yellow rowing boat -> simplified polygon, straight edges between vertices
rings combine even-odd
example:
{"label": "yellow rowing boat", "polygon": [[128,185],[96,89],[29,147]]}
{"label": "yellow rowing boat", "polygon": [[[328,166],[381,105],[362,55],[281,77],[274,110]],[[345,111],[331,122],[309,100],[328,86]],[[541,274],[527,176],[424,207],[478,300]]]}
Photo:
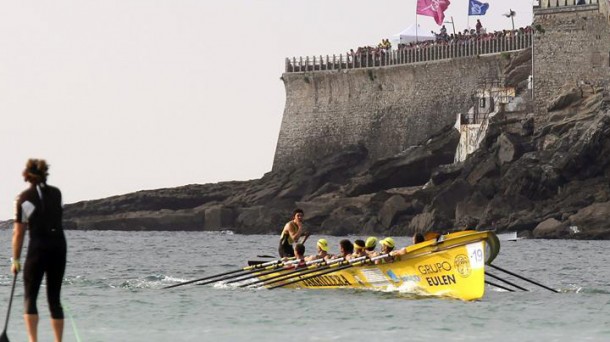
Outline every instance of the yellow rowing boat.
{"label": "yellow rowing boat", "polygon": [[269,287],[268,279],[280,279],[273,281],[275,287],[322,289],[353,288],[358,289],[392,290],[401,289],[418,294],[450,297],[465,300],[478,300],[484,295],[485,283],[485,265],[491,263],[499,251],[499,240],[493,232],[462,231],[441,236],[437,239],[427,241],[406,247],[404,254],[396,257],[396,262],[375,264],[367,260],[358,260],[346,261],[328,266],[319,264],[311,265],[282,281],[282,273],[278,272],[259,276],[259,280]]}

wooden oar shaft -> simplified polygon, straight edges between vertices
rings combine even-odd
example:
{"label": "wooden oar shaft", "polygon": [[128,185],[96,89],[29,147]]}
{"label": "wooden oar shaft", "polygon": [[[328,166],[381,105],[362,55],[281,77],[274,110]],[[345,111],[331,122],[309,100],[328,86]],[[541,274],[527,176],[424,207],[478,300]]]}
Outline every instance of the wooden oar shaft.
{"label": "wooden oar shaft", "polygon": [[523,291],[530,291],[526,289],[507,280],[492,274],[486,271],[485,274],[486,275],[503,282],[514,287],[519,289]]}
{"label": "wooden oar shaft", "polygon": [[207,281],[202,283],[198,283],[197,285],[205,285],[221,281],[226,281],[224,280],[233,279],[226,282],[227,284],[241,281],[256,277],[260,275],[273,273],[276,272],[278,268],[285,266],[289,266],[295,263],[295,261],[289,261],[285,263],[280,263],[268,266],[260,270],[247,271],[247,272],[226,277],[219,279],[215,279]]}
{"label": "wooden oar shaft", "polygon": [[514,290],[503,286],[489,281],[485,280],[485,283],[498,288],[503,289],[510,292],[514,292]]}
{"label": "wooden oar shaft", "polygon": [[[277,279],[272,279],[274,280],[268,281],[269,279],[265,280],[263,285],[265,286],[279,282],[285,280],[295,277],[299,277],[303,275],[308,274],[315,272],[319,272],[334,267],[333,265],[324,265],[313,268],[309,269],[311,268],[304,269],[298,270],[300,269],[294,270],[299,273],[297,274],[290,274],[278,277]],[[337,264],[340,265],[341,263]]]}
{"label": "wooden oar shaft", "polygon": [[269,287],[270,290],[280,287],[286,286],[297,282],[306,280],[337,271],[352,267],[361,265],[367,262],[371,262],[388,257],[390,254],[388,253],[371,258],[365,257],[361,257],[347,261],[349,263],[345,264],[344,262],[340,263],[338,267],[327,267],[322,270],[314,270],[317,272],[312,275],[302,278],[300,273],[294,276],[298,278],[287,282]]}
{"label": "wooden oar shaft", "polygon": [[[285,265],[275,267],[269,270],[262,271],[258,272],[252,272],[245,275],[240,275],[244,278],[242,278],[233,279],[224,283],[228,284],[234,283],[261,276],[278,272],[288,271],[294,269],[291,264],[283,264]],[[291,268],[287,268],[277,269],[283,266],[288,266]]]}
{"label": "wooden oar shaft", "polygon": [[[288,271],[278,275],[263,279],[259,279],[255,281],[245,284],[239,286],[243,287],[255,285],[275,279],[279,277],[285,277],[283,276],[294,274],[294,273],[303,271],[312,267],[323,267],[323,265],[318,265],[326,261],[323,259],[317,259],[307,263],[308,268],[293,268],[288,270]],[[329,265],[336,262],[343,260],[343,258],[339,258],[331,261],[325,265]],[[263,274],[256,274],[257,277]],[[267,284],[262,284],[265,285]]]}
{"label": "wooden oar shaft", "polygon": [[167,289],[185,285],[199,282],[222,277],[230,275],[233,275],[237,273],[241,273],[243,274],[228,277],[220,279],[215,279],[213,282],[219,281],[225,279],[231,279],[235,277],[244,275],[249,273],[254,270],[271,266],[282,263],[282,260],[273,260],[275,261],[270,261],[266,263],[245,267],[241,269],[230,271],[201,278],[187,281],[181,283],[175,284],[168,286],[162,288]]}
{"label": "wooden oar shaft", "polygon": [[315,270],[319,271],[314,274],[305,277],[301,277],[302,274],[296,275],[297,279],[294,279],[285,283],[280,284],[269,287],[270,290],[280,287],[286,286],[298,282],[303,281],[323,275],[356,266],[364,263],[364,260],[351,263],[347,264],[343,264],[337,267],[329,267],[323,270]]}
{"label": "wooden oar shaft", "polygon": [[488,265],[498,270],[523,280],[539,286],[555,293],[559,293],[560,292],[556,290],[548,287],[537,282],[519,275],[512,272],[499,267],[492,264]]}

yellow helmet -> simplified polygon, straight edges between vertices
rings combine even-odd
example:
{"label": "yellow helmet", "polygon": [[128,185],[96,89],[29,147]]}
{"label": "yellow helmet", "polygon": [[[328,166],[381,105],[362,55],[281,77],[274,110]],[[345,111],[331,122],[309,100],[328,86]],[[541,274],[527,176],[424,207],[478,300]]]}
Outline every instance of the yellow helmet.
{"label": "yellow helmet", "polygon": [[368,237],[365,243],[365,247],[368,248],[375,248],[375,247],[377,243],[377,239],[378,238],[370,236],[372,237]]}
{"label": "yellow helmet", "polygon": [[395,243],[392,237],[387,237],[379,242],[381,243],[381,244],[391,248],[393,248],[395,247]]}
{"label": "yellow helmet", "polygon": [[317,242],[317,247],[324,251],[328,252],[328,244],[326,239],[319,239]]}

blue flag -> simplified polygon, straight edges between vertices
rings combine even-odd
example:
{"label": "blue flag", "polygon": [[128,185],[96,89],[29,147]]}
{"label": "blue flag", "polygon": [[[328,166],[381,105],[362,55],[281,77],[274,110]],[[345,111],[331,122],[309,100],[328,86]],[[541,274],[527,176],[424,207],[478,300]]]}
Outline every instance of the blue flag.
{"label": "blue flag", "polygon": [[470,16],[485,15],[485,14],[489,7],[489,3],[483,3],[479,1],[475,0],[469,0],[469,4],[468,15]]}

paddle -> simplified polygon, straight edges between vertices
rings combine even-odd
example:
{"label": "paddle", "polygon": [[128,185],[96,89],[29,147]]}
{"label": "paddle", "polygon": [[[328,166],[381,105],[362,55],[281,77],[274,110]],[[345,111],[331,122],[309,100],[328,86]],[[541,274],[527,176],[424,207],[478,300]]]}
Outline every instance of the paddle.
{"label": "paddle", "polygon": [[275,256],[269,255],[257,255],[257,257],[262,258],[275,258]]}
{"label": "paddle", "polygon": [[501,278],[497,276],[487,272],[485,272],[485,276],[486,275],[501,281],[514,287],[526,292],[530,290],[528,290],[515,284],[511,282]]}
{"label": "paddle", "polygon": [[[250,286],[265,282],[282,277],[288,276],[298,272],[302,272],[309,270],[314,270],[319,271],[321,267],[325,267],[325,266],[333,264],[345,260],[341,257],[341,258],[334,259],[327,262],[323,259],[318,259],[310,261],[306,263],[307,268],[295,268],[291,269],[287,272],[274,276],[264,279],[260,279],[256,281],[245,284],[240,285],[239,287],[243,287]],[[318,265],[325,261],[327,263],[324,265]],[[268,283],[262,284],[267,285]],[[260,274],[255,275],[259,276]],[[315,266],[315,268],[311,267]]]}
{"label": "paddle", "polygon": [[508,274],[516,277],[523,280],[539,286],[555,293],[559,293],[560,292],[556,290],[543,285],[539,283],[521,276],[507,270],[501,268],[497,266],[490,264],[488,265],[500,271],[504,272]]}
{"label": "paddle", "polygon": [[[335,268],[331,266],[326,267],[324,271],[302,278],[300,276],[306,273],[296,275],[297,279],[294,279],[285,283],[280,284],[269,287],[270,290],[281,287],[286,286],[298,282],[303,281],[323,275],[356,266],[363,264],[366,262],[373,262],[380,259],[390,256],[389,253],[374,257],[369,259],[365,256],[353,259],[348,261],[348,264],[340,263],[334,265],[340,265]],[[314,272],[322,270],[316,269],[311,271]]]}
{"label": "paddle", "polygon": [[17,274],[15,274],[14,277],[11,290],[7,312],[4,329],[1,336],[0,337],[0,342],[9,342],[9,340],[6,332],[7,330],[10,314],[10,313],[14,291],[17,278]]}
{"label": "paddle", "polygon": [[185,285],[207,280],[210,279],[222,277],[238,273],[244,273],[239,275],[218,279],[213,281],[219,281],[224,279],[228,279],[244,275],[251,272],[253,270],[266,267],[271,266],[282,263],[282,260],[274,260],[266,263],[259,264],[245,267],[244,268],[219,274],[209,276],[193,280],[191,280],[176,284],[164,287],[161,289],[167,289]]}

